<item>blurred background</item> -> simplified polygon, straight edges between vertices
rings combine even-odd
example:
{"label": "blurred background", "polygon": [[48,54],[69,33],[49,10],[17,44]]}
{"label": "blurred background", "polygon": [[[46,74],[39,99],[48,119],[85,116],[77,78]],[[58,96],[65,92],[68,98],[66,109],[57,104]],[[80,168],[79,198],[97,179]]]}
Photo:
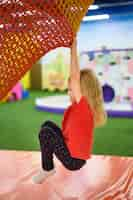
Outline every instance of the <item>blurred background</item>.
{"label": "blurred background", "polygon": [[[81,24],[78,34],[78,47],[79,59],[81,68],[89,68],[95,71],[102,85],[105,104],[105,108],[108,114],[108,123],[103,127],[95,130],[95,135],[93,153],[96,154],[110,155],[133,156],[133,73],[133,0],[121,0],[117,1],[113,0],[97,0],[89,9]],[[67,81],[69,76],[70,50],[66,48],[59,48],[50,52],[35,63],[32,68],[9,93],[5,99],[0,104],[0,149],[21,150],[39,150],[38,133],[40,126],[45,120],[54,120],[60,127],[64,110],[70,103],[67,94]]]}

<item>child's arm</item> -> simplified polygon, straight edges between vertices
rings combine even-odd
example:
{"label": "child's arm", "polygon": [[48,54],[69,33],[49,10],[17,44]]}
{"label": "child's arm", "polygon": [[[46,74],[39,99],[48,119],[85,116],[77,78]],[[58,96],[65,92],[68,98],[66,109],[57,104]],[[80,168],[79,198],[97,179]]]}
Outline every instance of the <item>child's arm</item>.
{"label": "child's arm", "polygon": [[76,38],[74,38],[73,43],[71,47],[71,61],[70,72],[71,78],[73,76],[77,78],[80,78],[80,69],[78,60],[78,56],[77,53],[78,55],[77,50],[77,42]]}
{"label": "child's arm", "polygon": [[77,42],[75,38],[71,47],[71,57],[70,72],[70,76],[71,86],[72,92],[74,96],[77,103],[79,102],[82,95],[81,96],[80,81],[80,68],[78,60],[77,49]]}

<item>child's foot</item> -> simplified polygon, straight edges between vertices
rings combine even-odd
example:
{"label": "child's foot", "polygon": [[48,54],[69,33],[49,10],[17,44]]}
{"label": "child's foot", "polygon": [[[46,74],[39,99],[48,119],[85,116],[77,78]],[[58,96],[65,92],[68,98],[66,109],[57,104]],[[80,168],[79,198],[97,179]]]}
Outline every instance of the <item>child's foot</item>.
{"label": "child's foot", "polygon": [[56,172],[55,169],[48,171],[41,169],[39,173],[36,175],[32,177],[32,182],[37,184],[41,184],[42,182],[46,180],[46,178],[47,178],[52,175]]}

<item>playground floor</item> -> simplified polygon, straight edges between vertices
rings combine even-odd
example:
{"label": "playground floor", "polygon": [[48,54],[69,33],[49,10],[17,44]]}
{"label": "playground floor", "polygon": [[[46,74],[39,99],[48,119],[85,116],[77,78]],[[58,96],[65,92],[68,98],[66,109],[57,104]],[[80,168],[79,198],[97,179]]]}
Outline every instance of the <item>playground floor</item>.
{"label": "playground floor", "polygon": [[[49,112],[57,114],[63,114],[66,108],[70,105],[70,101],[69,96],[65,95],[56,95],[54,96],[44,97],[40,98],[36,98],[35,105],[37,110],[42,111]],[[133,118],[133,104],[130,102],[123,101],[119,102],[114,101],[110,103],[105,103],[104,105],[105,109],[107,112],[109,117],[116,117],[125,118],[125,117],[129,118]]]}
{"label": "playground floor", "polygon": [[0,154],[0,200],[133,200],[133,150],[132,146],[133,136],[133,127],[132,118],[113,118],[109,117],[107,123],[104,127],[95,130],[94,136],[93,157],[89,160],[84,168],[76,172],[67,171],[55,158],[56,174],[48,179],[47,181],[40,185],[33,184],[31,181],[31,177],[37,173],[40,168],[40,149],[38,139],[38,131],[43,121],[48,120],[52,120],[60,126],[62,119],[62,114],[55,114],[47,112],[41,112],[35,109],[35,101],[37,97],[46,97],[50,95],[59,95],[42,91],[31,91],[28,99],[12,103],[0,104]]}
{"label": "playground floor", "polygon": [[[41,125],[44,121],[48,120],[52,120],[60,126],[62,121],[62,114],[57,114],[46,112],[42,112],[38,111],[35,107],[35,101],[37,97],[47,97],[51,95],[58,95],[61,93],[57,92],[55,93],[43,91],[30,91],[30,95],[28,99],[12,103],[0,104],[0,150],[11,150],[38,151],[40,150],[38,138],[38,133]],[[102,127],[95,130],[94,135],[93,155],[113,155],[129,157],[133,156],[133,125],[132,118],[124,118],[114,117],[116,118],[109,117],[105,126]]]}
{"label": "playground floor", "polygon": [[81,170],[76,172],[72,172],[67,170],[61,165],[59,161],[55,160],[56,173],[52,176],[47,179],[43,184],[32,184],[31,177],[37,173],[40,168],[40,152],[12,151],[0,151],[0,158],[1,162],[0,169],[0,200],[119,200],[133,200],[133,158],[125,157],[97,156],[93,156]]}

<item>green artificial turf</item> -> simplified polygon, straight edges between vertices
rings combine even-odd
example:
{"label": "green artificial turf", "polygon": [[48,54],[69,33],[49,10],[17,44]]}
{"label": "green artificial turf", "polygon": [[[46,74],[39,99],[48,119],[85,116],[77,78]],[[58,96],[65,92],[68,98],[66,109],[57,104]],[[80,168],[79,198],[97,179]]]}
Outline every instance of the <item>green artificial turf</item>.
{"label": "green artificial turf", "polygon": [[[38,134],[39,128],[43,121],[47,120],[51,120],[55,121],[58,125],[62,125],[61,124],[62,115],[50,114],[51,113],[40,112],[35,109],[35,98],[40,96],[44,96],[53,95],[53,93],[46,92],[40,91],[30,91],[30,96],[27,100],[23,100],[15,103],[0,104],[0,149],[13,150],[39,150]],[[93,153],[95,154],[114,155],[129,156],[133,156],[133,119],[115,118],[109,118],[107,123],[104,127],[95,130],[94,138],[94,142]]]}

